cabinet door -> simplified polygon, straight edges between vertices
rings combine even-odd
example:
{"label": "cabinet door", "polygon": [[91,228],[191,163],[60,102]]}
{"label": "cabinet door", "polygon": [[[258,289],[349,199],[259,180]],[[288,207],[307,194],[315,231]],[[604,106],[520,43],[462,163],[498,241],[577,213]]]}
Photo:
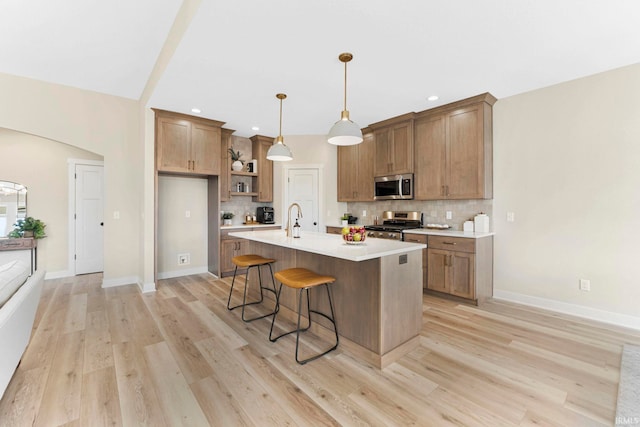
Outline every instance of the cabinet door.
{"label": "cabinet door", "polygon": [[420,119],[415,122],[414,140],[415,158],[416,165],[414,173],[415,199],[420,200],[434,200],[443,199],[445,195],[446,140],[445,133],[445,129],[446,120],[444,115],[437,115],[437,116]]}
{"label": "cabinet door", "polygon": [[167,172],[189,172],[191,167],[190,160],[190,138],[191,126],[188,121],[162,117],[157,119],[157,130],[158,134],[156,139],[157,161],[157,170]]}
{"label": "cabinet door", "polygon": [[362,143],[357,145],[358,149],[357,156],[355,160],[357,165],[356,190],[356,196],[355,201],[374,201],[374,169],[375,147],[375,142],[373,133],[369,133],[362,136],[364,139]]}
{"label": "cabinet door", "polygon": [[475,254],[457,252],[451,252],[449,260],[449,292],[453,295],[470,299],[475,299]]}
{"label": "cabinet door", "polygon": [[414,168],[413,161],[413,121],[409,121],[395,126],[391,129],[392,141],[390,155],[392,159],[392,164],[390,172],[392,174],[412,173]]}
{"label": "cabinet door", "polygon": [[392,167],[392,160],[390,157],[392,141],[392,134],[390,128],[385,128],[374,132],[375,146],[376,146],[375,153],[375,157],[374,172],[375,176],[389,175]]}
{"label": "cabinet door", "polygon": [[232,259],[235,255],[238,245],[238,239],[222,239],[220,242],[220,270],[221,274],[228,273],[233,273],[235,266],[232,262]]}
{"label": "cabinet door", "polygon": [[447,168],[447,178],[448,186],[447,199],[470,199],[483,197],[484,181],[484,166],[483,113],[481,104],[471,107],[459,110],[448,115]]}
{"label": "cabinet door", "polygon": [[251,138],[252,142],[252,151],[253,157],[257,159],[258,163],[258,177],[256,178],[253,191],[257,191],[258,195],[252,199],[258,202],[273,202],[273,162],[267,159],[266,156],[268,150],[273,143],[273,138],[255,136]]}
{"label": "cabinet door", "polygon": [[209,126],[193,122],[191,130],[191,151],[192,171],[196,173],[200,173],[208,175],[220,175],[221,152],[220,154],[221,144],[221,131],[219,127]]}
{"label": "cabinet door", "polygon": [[451,252],[435,249],[427,249],[427,289],[449,293],[449,285],[447,279],[448,258]]}
{"label": "cabinet door", "polygon": [[343,146],[338,146],[337,150],[338,154],[337,195],[338,201],[345,202],[354,201],[357,199],[358,185],[358,169],[359,145]]}

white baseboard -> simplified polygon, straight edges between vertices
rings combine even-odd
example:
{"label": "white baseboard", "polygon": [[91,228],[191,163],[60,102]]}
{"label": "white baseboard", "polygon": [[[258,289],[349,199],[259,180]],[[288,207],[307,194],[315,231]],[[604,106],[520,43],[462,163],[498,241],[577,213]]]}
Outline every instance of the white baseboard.
{"label": "white baseboard", "polygon": [[599,321],[624,327],[640,330],[640,317],[631,316],[588,307],[564,302],[507,291],[498,289],[494,289],[493,294],[494,298],[558,312]]}
{"label": "white baseboard", "polygon": [[196,274],[209,273],[206,266],[200,266],[202,267],[197,267],[189,269],[185,269],[163,272],[158,272],[158,279],[166,279],[184,276]]}
{"label": "white baseboard", "polygon": [[140,281],[137,276],[127,276],[129,277],[124,277],[109,279],[103,279],[102,284],[102,288],[121,286],[133,284],[137,284],[139,285]]}
{"label": "white baseboard", "polygon": [[138,285],[142,293],[146,293],[155,292],[156,290],[156,286],[155,282],[151,282],[147,283],[138,282]]}

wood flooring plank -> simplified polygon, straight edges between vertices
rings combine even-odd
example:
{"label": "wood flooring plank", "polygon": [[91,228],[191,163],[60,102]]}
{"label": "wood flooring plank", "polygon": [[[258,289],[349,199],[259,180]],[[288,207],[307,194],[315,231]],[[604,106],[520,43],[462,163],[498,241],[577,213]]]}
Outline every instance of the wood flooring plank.
{"label": "wood flooring plank", "polygon": [[151,376],[160,405],[156,410],[161,410],[168,425],[173,426],[206,426],[208,422],[170,350],[165,342],[144,346],[144,357]]}
{"label": "wood flooring plank", "polygon": [[83,375],[83,384],[79,425],[96,427],[119,426],[123,425],[121,415],[115,371],[114,367],[106,367],[106,368],[95,370],[88,372]]}
{"label": "wood flooring plank", "polygon": [[191,388],[211,426],[259,426],[253,422],[244,410],[241,404],[227,389],[227,387],[214,377],[208,377],[191,384]]}
{"label": "wood flooring plank", "polygon": [[248,374],[244,367],[231,352],[220,348],[213,339],[206,339],[196,344],[213,369],[217,373],[217,377],[227,390],[242,406],[247,415],[256,426],[281,425],[295,425],[290,417],[270,394],[252,376]]}
{"label": "wood flooring plank", "polygon": [[328,426],[339,426],[338,422],[319,406],[313,400],[263,357],[249,346],[244,346],[233,352],[246,370],[274,399],[295,422],[299,426],[313,426],[317,425]]}
{"label": "wood flooring plank", "polygon": [[113,355],[110,330],[106,312],[104,311],[92,311],[87,314],[87,319],[85,335],[84,374],[88,373],[92,371],[114,366]]}
{"label": "wood flooring plank", "polygon": [[[305,366],[298,365],[290,356],[279,354],[268,358],[268,361],[334,419],[341,425],[348,426],[381,426],[385,424],[379,420],[365,410],[350,403],[349,395],[357,390],[358,384],[352,383],[348,385],[348,380],[343,380],[344,376],[330,369],[324,368],[326,375],[318,377],[317,372],[310,376],[310,369],[304,369],[312,366],[311,363]],[[342,381],[335,382],[336,378]]]}
{"label": "wood flooring plank", "polygon": [[48,366],[43,366],[38,368],[27,370],[19,369],[13,377],[5,392],[3,397],[0,401],[0,425],[7,427],[11,427],[32,426],[37,416],[44,391],[45,386],[48,373]]}
{"label": "wood flooring plank", "polygon": [[86,316],[87,312],[87,296],[86,292],[81,294],[71,294],[69,297],[69,307],[63,324],[61,333],[68,333],[85,329]]}
{"label": "wood flooring plank", "polygon": [[82,372],[84,348],[84,331],[77,331],[59,336],[56,347],[56,351],[49,374],[39,412],[35,422],[35,426],[43,426],[58,425],[73,421],[79,418],[82,384]]}
{"label": "wood flooring plank", "polygon": [[113,345],[115,371],[123,426],[138,426],[159,427],[167,425],[164,419],[160,404],[144,354],[143,348],[136,343],[127,342]]}

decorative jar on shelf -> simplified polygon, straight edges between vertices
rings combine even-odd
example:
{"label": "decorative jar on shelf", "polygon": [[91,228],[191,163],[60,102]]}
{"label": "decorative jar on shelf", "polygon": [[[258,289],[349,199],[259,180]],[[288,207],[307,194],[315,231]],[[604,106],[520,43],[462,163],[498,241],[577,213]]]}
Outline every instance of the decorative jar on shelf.
{"label": "decorative jar on shelf", "polygon": [[239,160],[237,160],[233,162],[231,166],[233,171],[240,171],[243,169],[243,165],[241,161]]}

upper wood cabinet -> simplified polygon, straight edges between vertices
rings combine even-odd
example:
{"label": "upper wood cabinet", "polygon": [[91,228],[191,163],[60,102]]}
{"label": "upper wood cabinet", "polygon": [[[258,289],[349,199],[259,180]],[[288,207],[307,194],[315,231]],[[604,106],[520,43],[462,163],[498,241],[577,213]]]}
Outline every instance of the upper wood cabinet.
{"label": "upper wood cabinet", "polygon": [[380,176],[407,173],[412,173],[414,169],[414,139],[413,132],[414,128],[413,119],[414,113],[410,113],[404,115],[373,124],[369,126],[373,131],[375,143],[375,151],[374,176]]}
{"label": "upper wood cabinet", "polygon": [[492,106],[497,99],[488,93],[416,114],[414,126],[414,148],[416,167],[414,172],[415,198],[419,200],[464,199],[487,199],[492,197]]}
{"label": "upper wood cabinet", "polygon": [[156,169],[160,172],[203,175],[219,175],[221,170],[221,126],[225,123],[217,121],[161,110],[154,109],[156,116]]}
{"label": "upper wood cabinet", "polygon": [[337,146],[338,167],[337,194],[338,201],[344,202],[357,201],[374,201],[373,177],[374,178],[373,168],[375,152],[375,145],[373,133],[364,131],[363,136],[364,140],[360,144],[348,146]]}
{"label": "upper wood cabinet", "polygon": [[258,195],[253,197],[253,201],[258,202],[273,202],[273,162],[266,158],[267,151],[273,143],[274,138],[259,135],[255,135],[250,138],[252,142],[252,155],[257,161],[257,177],[253,178],[253,190]]}

